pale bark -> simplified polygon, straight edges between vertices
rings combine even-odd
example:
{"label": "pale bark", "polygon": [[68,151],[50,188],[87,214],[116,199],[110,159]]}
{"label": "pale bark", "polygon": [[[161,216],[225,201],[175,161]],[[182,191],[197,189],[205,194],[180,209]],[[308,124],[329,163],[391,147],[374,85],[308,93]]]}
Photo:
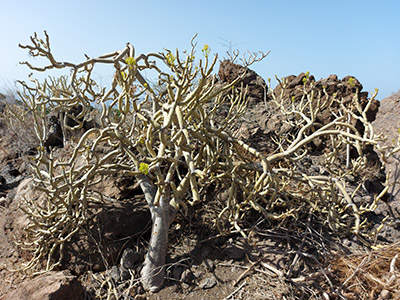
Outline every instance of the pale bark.
{"label": "pale bark", "polygon": [[145,290],[152,292],[156,292],[160,290],[164,284],[165,270],[165,263],[168,240],[168,232],[170,221],[169,192],[165,192],[165,196],[161,197],[159,206],[154,206],[154,200],[156,192],[156,188],[145,175],[138,176],[139,183],[143,191],[150,210],[152,221],[152,227],[151,236],[149,244],[149,248],[147,252],[141,273],[141,281]]}

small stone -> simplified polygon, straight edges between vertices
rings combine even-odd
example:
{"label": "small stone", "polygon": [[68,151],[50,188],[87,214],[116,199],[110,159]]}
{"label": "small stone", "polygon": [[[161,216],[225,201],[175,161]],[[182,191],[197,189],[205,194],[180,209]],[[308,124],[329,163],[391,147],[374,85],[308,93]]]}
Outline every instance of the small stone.
{"label": "small stone", "polygon": [[223,253],[231,259],[239,260],[240,259],[244,257],[246,251],[243,249],[234,245],[229,245],[224,249]]}
{"label": "small stone", "polygon": [[181,286],[182,289],[185,290],[189,289],[190,287],[190,285],[186,283],[182,283]]}
{"label": "small stone", "polygon": [[201,256],[203,259],[207,257],[210,253],[210,248],[208,247],[203,247],[201,250]]}
{"label": "small stone", "polygon": [[210,289],[214,287],[217,283],[216,278],[212,276],[213,277],[208,277],[201,281],[199,285],[200,288],[205,289]]}
{"label": "small stone", "polygon": [[181,277],[183,272],[183,268],[179,266],[175,267],[174,267],[172,271],[172,278],[173,278],[178,281],[179,281]]}
{"label": "small stone", "polygon": [[213,271],[215,268],[215,266],[212,260],[208,259],[205,259],[203,262],[203,264],[206,268],[209,271]]}
{"label": "small stone", "polygon": [[52,299],[63,300],[76,299],[78,300],[85,299],[85,291],[79,280],[68,271],[58,272],[50,271],[32,279],[28,279],[15,288],[17,289],[2,296],[1,299],[19,299],[42,300],[48,300]]}
{"label": "small stone", "polygon": [[391,299],[391,293],[387,290],[385,289],[381,291],[380,295],[380,299],[384,300],[389,299]]}
{"label": "small stone", "polygon": [[125,249],[121,258],[120,265],[126,269],[133,269],[137,261],[138,262],[140,258],[140,255],[136,252],[129,248],[127,249]]}
{"label": "small stone", "polygon": [[231,272],[234,273],[239,273],[241,271],[240,267],[236,266],[234,266],[231,268]]}
{"label": "small stone", "polygon": [[3,173],[6,170],[9,174],[10,175],[13,177],[18,177],[16,176],[21,175],[20,173],[11,162],[8,162],[6,167],[3,169]]}
{"label": "small stone", "polygon": [[141,286],[143,285],[138,285],[135,290],[135,294],[137,295],[141,295],[146,293],[143,287]]}
{"label": "small stone", "polygon": [[180,280],[184,283],[189,283],[196,279],[196,277],[190,269],[187,269],[183,271],[181,275]]}
{"label": "small stone", "polygon": [[110,270],[107,271],[108,276],[110,276],[113,280],[113,281],[117,283],[118,282],[121,280],[121,274],[119,268],[117,266],[113,266]]}
{"label": "small stone", "polygon": [[104,270],[100,264],[99,263],[95,263],[97,264],[94,264],[92,268],[94,273],[101,272],[103,270]]}
{"label": "small stone", "polygon": [[356,179],[355,178],[353,175],[347,175],[344,177],[347,181],[351,182],[355,182]]}
{"label": "small stone", "polygon": [[200,270],[198,270],[192,274],[194,275],[196,279],[198,279],[204,275],[204,271]]}
{"label": "small stone", "polygon": [[129,280],[131,278],[131,274],[128,269],[127,269],[122,266],[120,266],[119,269],[121,276],[121,280]]}

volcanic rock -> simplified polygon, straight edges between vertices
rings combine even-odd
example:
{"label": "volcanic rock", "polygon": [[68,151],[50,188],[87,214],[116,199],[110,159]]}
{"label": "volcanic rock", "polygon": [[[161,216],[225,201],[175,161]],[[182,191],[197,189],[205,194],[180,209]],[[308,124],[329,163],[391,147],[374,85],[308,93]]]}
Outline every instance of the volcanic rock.
{"label": "volcanic rock", "polygon": [[76,277],[71,275],[68,271],[58,272],[51,271],[41,276],[26,281],[15,290],[1,298],[4,299],[19,299],[42,300],[67,300],[74,299],[76,300],[85,299],[85,292],[82,286]]}
{"label": "volcanic rock", "polygon": [[[372,124],[376,133],[382,133],[386,136],[386,140],[383,146],[394,146],[399,137],[400,120],[399,116],[400,106],[400,91],[382,100],[380,104],[380,108],[375,120]],[[386,167],[386,172],[390,171],[390,179],[393,184],[389,190],[392,199],[395,200],[400,201],[400,153],[398,152],[387,162]]]}
{"label": "volcanic rock", "polygon": [[46,147],[47,151],[50,151],[50,148],[56,147],[60,147],[62,148],[64,146],[62,129],[58,118],[57,117],[53,115],[54,116],[50,116],[49,121],[48,130],[48,134],[44,143],[45,148]]}
{"label": "volcanic rock", "polygon": [[238,81],[240,82],[235,85],[239,87],[242,83],[244,88],[248,88],[248,93],[249,101],[250,105],[262,101],[267,100],[267,93],[268,89],[266,84],[264,80],[254,71],[246,67],[236,64],[235,64],[228,60],[223,60],[220,65],[218,75],[221,82],[226,83],[231,83],[240,76],[243,76],[242,80]]}

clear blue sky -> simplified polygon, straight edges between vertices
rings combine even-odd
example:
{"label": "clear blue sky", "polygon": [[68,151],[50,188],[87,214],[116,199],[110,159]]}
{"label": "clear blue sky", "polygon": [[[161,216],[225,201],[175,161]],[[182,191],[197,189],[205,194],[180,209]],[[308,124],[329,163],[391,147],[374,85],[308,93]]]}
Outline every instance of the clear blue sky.
{"label": "clear blue sky", "polygon": [[[26,44],[34,31],[40,34],[45,30],[50,34],[53,51],[57,59],[78,62],[84,59],[83,53],[94,56],[121,49],[129,42],[135,46],[137,53],[157,52],[165,48],[190,49],[190,39],[198,32],[198,45],[209,44],[211,51],[223,57],[230,43],[241,51],[271,51],[270,55],[262,62],[251,67],[265,79],[308,71],[318,79],[336,74],[341,78],[349,74],[359,79],[367,92],[379,88],[379,100],[400,90],[400,0],[360,1],[350,0],[286,1],[252,0],[213,0],[181,1],[173,0],[111,1],[93,0],[43,1],[0,0],[0,89],[18,79],[26,80],[30,71],[24,66],[19,66],[18,62],[30,59],[26,50],[18,49],[18,43]],[[35,58],[34,63],[40,65],[43,61]],[[99,74],[103,79],[107,79],[108,74]]]}

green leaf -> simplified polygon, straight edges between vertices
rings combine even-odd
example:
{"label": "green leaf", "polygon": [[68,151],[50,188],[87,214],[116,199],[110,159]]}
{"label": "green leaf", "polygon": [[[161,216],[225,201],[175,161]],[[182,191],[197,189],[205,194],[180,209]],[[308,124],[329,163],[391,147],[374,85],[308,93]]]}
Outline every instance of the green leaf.
{"label": "green leaf", "polygon": [[306,84],[309,78],[310,74],[310,73],[308,70],[305,74],[303,79],[302,80],[303,84]]}
{"label": "green leaf", "polygon": [[149,174],[148,173],[149,168],[149,164],[145,163],[141,162],[143,163],[140,163],[139,167],[139,171],[145,175]]}
{"label": "green leaf", "polygon": [[352,77],[350,77],[348,81],[348,82],[350,85],[350,86],[354,87],[355,85],[355,79]]}
{"label": "green leaf", "polygon": [[175,62],[175,58],[176,59],[172,53],[170,52],[169,51],[166,55],[168,65],[173,66]]}
{"label": "green leaf", "polygon": [[205,44],[202,50],[201,50],[206,58],[207,57],[208,57],[210,53],[210,49],[208,45],[209,44]]}
{"label": "green leaf", "polygon": [[125,60],[127,64],[131,66],[136,65],[136,61],[134,57],[127,57]]}

